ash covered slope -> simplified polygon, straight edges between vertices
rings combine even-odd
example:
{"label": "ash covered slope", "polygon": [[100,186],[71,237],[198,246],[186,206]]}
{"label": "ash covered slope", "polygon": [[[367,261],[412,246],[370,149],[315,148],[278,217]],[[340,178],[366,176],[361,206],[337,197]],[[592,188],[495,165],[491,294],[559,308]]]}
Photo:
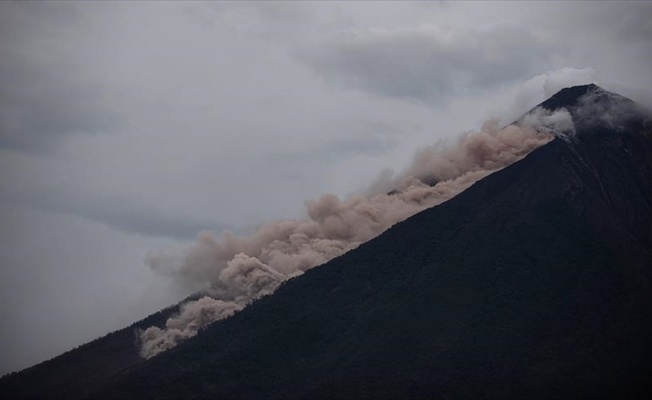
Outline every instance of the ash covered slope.
{"label": "ash covered slope", "polygon": [[551,110],[566,107],[575,120],[576,134],[550,143],[515,164],[489,176],[449,202],[416,215],[359,248],[283,285],[275,295],[262,299],[235,316],[214,325],[179,346],[144,363],[134,358],[133,328],[105,337],[58,358],[0,380],[0,397],[92,397],[101,398],[272,397],[456,397],[594,397],[642,393],[650,374],[647,367],[652,357],[652,147],[649,122],[633,102],[590,85],[563,90],[541,105]]}
{"label": "ash covered slope", "polygon": [[[542,105],[553,109],[564,105],[575,118],[576,135],[552,141],[515,164],[489,176],[447,203],[427,210],[399,224],[359,248],[282,286],[275,295],[262,299],[234,317],[209,327],[195,338],[121,374],[94,395],[98,397],[337,398],[349,397],[386,398],[424,397],[555,398],[610,397],[652,394],[650,366],[652,359],[652,145],[647,118],[626,99],[591,85],[566,89]],[[601,114],[582,114],[588,107],[604,108]]]}

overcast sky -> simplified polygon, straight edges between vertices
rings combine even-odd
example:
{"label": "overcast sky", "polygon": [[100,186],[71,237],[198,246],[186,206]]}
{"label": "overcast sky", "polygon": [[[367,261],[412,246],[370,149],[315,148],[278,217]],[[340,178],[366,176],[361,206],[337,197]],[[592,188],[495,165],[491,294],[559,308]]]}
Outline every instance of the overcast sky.
{"label": "overcast sky", "polygon": [[381,2],[196,3],[184,2],[5,2],[0,2],[0,354],[0,373],[23,368],[128,324],[183,298],[189,291],[149,271],[144,261],[149,250],[188,246],[202,229],[248,232],[263,221],[304,216],[304,201],[328,192],[344,197],[363,190],[384,170],[406,168],[416,149],[480,126],[490,116],[508,122],[564,86],[593,82],[646,104],[652,105],[652,3],[564,2],[541,3],[527,2]]}

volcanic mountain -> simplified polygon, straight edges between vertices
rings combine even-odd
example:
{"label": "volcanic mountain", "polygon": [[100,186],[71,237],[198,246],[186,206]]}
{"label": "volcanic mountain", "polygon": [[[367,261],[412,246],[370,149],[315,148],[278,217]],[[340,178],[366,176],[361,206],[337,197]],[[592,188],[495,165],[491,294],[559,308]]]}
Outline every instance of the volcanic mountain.
{"label": "volcanic mountain", "polygon": [[510,166],[488,176],[449,201],[415,215],[354,250],[283,284],[274,294],[261,299],[230,318],[214,324],[178,346],[146,361],[140,359],[134,346],[134,329],[160,323],[175,311],[173,307],[49,361],[1,379],[0,394],[4,398],[395,398],[604,398],[652,396],[652,128],[649,112],[630,100],[592,85],[565,88],[514,123],[519,125],[542,110],[567,112],[573,123],[557,130],[557,138]]}

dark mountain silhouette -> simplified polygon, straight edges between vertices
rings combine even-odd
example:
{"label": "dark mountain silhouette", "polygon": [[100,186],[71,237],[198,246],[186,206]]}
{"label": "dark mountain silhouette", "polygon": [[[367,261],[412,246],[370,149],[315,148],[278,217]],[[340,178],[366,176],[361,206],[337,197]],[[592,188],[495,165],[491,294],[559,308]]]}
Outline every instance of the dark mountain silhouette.
{"label": "dark mountain silhouette", "polygon": [[264,297],[241,312],[200,332],[197,336],[146,362],[138,358],[134,345],[134,328],[163,322],[176,308],[167,309],[130,327],[97,340],[47,362],[3,378],[0,382],[1,397],[85,398],[499,398],[590,398],[647,397],[652,396],[652,130],[647,112],[628,99],[592,85],[565,88],[540,106],[548,110],[567,109],[575,122],[575,135],[557,138],[512,165],[485,178],[451,200],[413,216],[351,252],[282,285],[273,296]]}

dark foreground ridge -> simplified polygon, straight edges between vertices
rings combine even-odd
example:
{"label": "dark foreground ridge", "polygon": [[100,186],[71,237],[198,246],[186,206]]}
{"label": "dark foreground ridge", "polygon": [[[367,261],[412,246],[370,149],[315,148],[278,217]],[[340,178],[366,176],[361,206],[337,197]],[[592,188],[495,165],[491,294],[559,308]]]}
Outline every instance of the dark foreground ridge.
{"label": "dark foreground ridge", "polygon": [[[485,178],[450,201],[415,215],[355,250],[282,285],[274,295],[262,299],[227,320],[216,323],[184,343],[147,361],[137,360],[132,327],[107,336],[64,355],[0,380],[2,398],[332,398],[607,398],[652,396],[652,211],[652,131],[646,114],[632,101],[590,85],[564,89],[541,105],[550,110],[566,108],[574,118],[576,134],[571,140],[556,139],[516,163]],[[172,309],[150,318],[164,320]],[[602,109],[600,115],[586,111]],[[155,321],[139,322],[143,327]]]}

